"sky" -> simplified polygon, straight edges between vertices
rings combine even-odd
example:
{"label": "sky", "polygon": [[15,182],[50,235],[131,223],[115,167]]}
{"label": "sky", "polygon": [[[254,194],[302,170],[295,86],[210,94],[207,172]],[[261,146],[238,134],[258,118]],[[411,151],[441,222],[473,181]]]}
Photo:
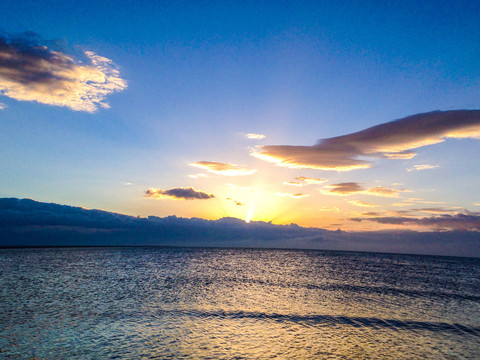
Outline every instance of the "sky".
{"label": "sky", "polygon": [[175,216],[214,219],[225,217],[352,231],[403,229],[426,231],[480,229],[480,62],[480,4],[469,1],[406,1],[398,2],[362,1],[238,2],[181,1],[16,1],[0,1],[0,197],[26,198],[140,216]]}

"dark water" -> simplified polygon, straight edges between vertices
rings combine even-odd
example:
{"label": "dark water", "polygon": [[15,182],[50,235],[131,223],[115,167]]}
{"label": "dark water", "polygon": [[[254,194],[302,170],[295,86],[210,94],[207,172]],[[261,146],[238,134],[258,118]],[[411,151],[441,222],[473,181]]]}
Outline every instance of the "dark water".
{"label": "dark water", "polygon": [[57,248],[53,249],[0,249],[0,358],[71,359],[147,358],[174,359],[421,359],[480,359],[480,259],[451,258],[339,252],[233,249],[128,248]]}

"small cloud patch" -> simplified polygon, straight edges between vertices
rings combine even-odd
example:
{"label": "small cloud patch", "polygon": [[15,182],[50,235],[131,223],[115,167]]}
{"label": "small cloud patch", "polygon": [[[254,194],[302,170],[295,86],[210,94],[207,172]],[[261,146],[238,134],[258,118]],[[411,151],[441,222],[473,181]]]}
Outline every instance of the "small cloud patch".
{"label": "small cloud patch", "polygon": [[274,194],[277,196],[284,197],[289,197],[297,199],[306,197],[310,197],[309,196],[308,194],[304,194],[300,193],[295,194],[283,192],[279,192]]}
{"label": "small cloud patch", "polygon": [[320,191],[324,194],[329,195],[341,195],[341,196],[357,194],[364,194],[376,196],[387,197],[398,197],[400,192],[404,192],[409,191],[404,189],[393,189],[382,186],[375,187],[371,188],[363,188],[359,183],[353,182],[342,183],[329,185]]}
{"label": "small cloud patch", "polygon": [[267,137],[265,136],[267,135],[260,134],[250,133],[245,136],[249,139],[257,140],[261,140]]}
{"label": "small cloud patch", "polygon": [[174,199],[193,200],[198,199],[202,200],[214,198],[216,197],[212,194],[209,194],[205,192],[196,190],[191,187],[184,188],[174,188],[166,190],[156,189],[158,188],[152,188],[148,189],[145,193],[145,197],[149,197],[157,199],[163,199],[167,198]]}
{"label": "small cloud patch", "polygon": [[243,176],[250,175],[256,172],[256,169],[248,169],[238,165],[233,164],[216,162],[206,161],[202,161],[190,164],[192,166],[207,170],[208,171],[215,174],[227,176]]}
{"label": "small cloud patch", "polygon": [[415,171],[427,170],[434,169],[439,167],[439,165],[436,165],[424,164],[422,165],[415,165],[411,168],[407,169],[408,172]]}

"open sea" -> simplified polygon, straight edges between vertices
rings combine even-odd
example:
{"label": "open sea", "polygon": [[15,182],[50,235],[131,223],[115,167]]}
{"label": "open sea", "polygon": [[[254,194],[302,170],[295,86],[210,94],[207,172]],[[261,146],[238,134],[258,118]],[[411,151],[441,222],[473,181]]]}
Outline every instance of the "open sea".
{"label": "open sea", "polygon": [[133,247],[129,248],[62,248],[0,249],[0,358],[25,359],[480,359],[480,259],[305,250],[289,250]]}

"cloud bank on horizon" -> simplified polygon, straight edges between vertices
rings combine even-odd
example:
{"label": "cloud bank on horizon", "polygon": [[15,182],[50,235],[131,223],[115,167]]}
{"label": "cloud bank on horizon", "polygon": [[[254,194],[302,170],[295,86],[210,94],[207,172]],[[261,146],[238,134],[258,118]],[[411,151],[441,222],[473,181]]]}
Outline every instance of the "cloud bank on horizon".
{"label": "cloud bank on horizon", "polygon": [[347,171],[372,167],[372,162],[360,158],[411,159],[417,154],[411,150],[442,142],[449,138],[480,138],[480,110],[453,110],[451,111],[436,111],[414,115],[371,127],[361,131],[341,136],[319,140],[317,144],[309,146],[273,145],[258,146],[251,154],[257,158],[274,163],[278,166],[293,168],[307,168],[321,170]]}
{"label": "cloud bank on horizon", "polygon": [[238,219],[224,218],[218,220],[188,219],[171,216],[163,218],[152,216],[145,218],[125,215],[99,210],[94,210],[51,203],[43,203],[28,199],[0,198],[0,229],[2,233],[0,240],[0,246],[103,246],[134,245],[175,246],[217,246],[294,248],[369,251],[467,256],[480,257],[480,213],[419,219],[407,218],[371,218],[370,221],[399,222],[432,222],[444,230],[448,228],[454,230],[424,233],[412,231],[372,232],[356,232],[330,231],[318,228],[306,228],[295,225],[276,225],[264,222],[246,222]]}
{"label": "cloud bank on horizon", "polygon": [[114,92],[121,91],[127,87],[126,81],[120,77],[119,72],[111,60],[89,51],[84,52],[88,64],[84,64],[80,60],[59,51],[55,51],[37,42],[39,37],[27,34],[22,37],[15,37],[0,35],[0,94],[21,101],[34,101],[45,104],[66,107],[76,111],[96,112],[99,107],[108,109],[109,105],[105,101],[106,96]]}

